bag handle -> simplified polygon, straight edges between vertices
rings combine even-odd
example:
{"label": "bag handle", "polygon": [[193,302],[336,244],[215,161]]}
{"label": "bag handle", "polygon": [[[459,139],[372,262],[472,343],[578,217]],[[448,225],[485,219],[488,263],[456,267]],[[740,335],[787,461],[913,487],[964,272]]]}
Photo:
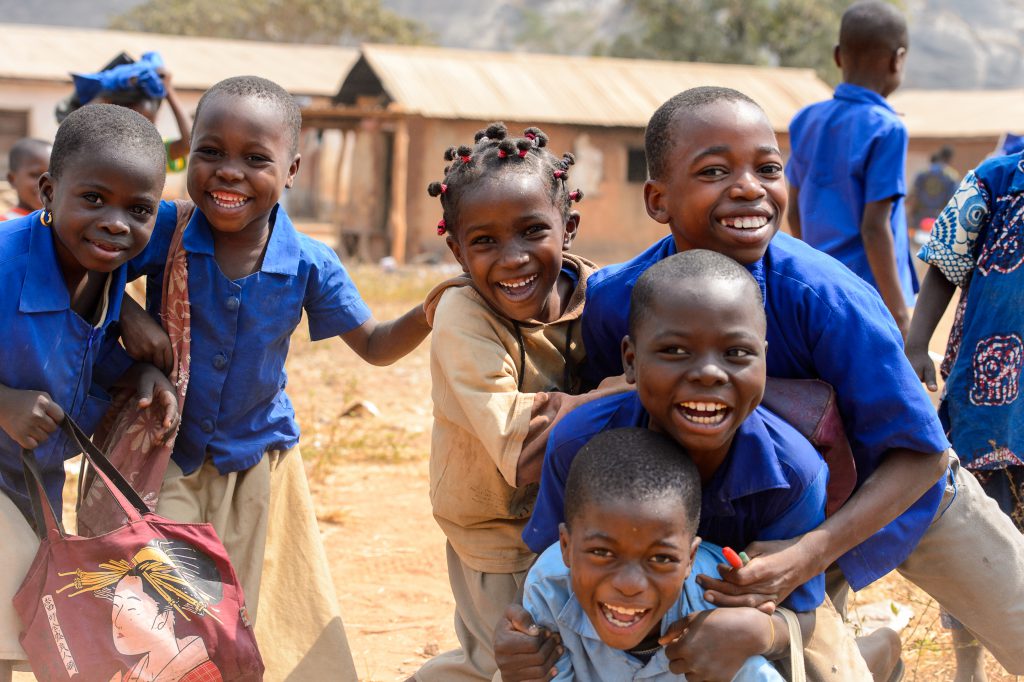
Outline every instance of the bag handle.
{"label": "bag handle", "polygon": [[[98,448],[92,442],[72,419],[65,414],[60,426],[68,438],[78,445],[87,461],[92,465],[92,469],[130,522],[140,520],[142,514],[149,513],[149,508],[128,482]],[[55,531],[65,538],[67,534],[45,493],[41,473],[32,451],[22,449],[23,468],[26,474],[26,482],[33,481],[27,486],[35,518],[37,534],[42,540],[48,531]]]}
{"label": "bag handle", "polygon": [[802,633],[799,622],[794,612],[786,608],[780,607],[775,611],[782,615],[786,621],[790,637],[790,682],[806,682],[805,662],[804,662]]}

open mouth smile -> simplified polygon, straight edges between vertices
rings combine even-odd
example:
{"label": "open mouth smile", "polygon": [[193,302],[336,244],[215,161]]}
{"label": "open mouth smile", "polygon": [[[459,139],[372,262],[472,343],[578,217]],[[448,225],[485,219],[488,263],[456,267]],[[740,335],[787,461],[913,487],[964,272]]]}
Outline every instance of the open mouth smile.
{"label": "open mouth smile", "polygon": [[534,291],[539,278],[537,274],[500,281],[497,282],[497,289],[502,292],[506,298],[516,301],[521,301],[530,297]]}
{"label": "open mouth smile", "polygon": [[639,609],[615,606],[601,602],[598,602],[602,614],[607,622],[613,627],[623,629],[635,627],[638,624],[650,613],[651,609]]}
{"label": "open mouth smile", "polygon": [[719,221],[723,226],[735,229],[746,230],[753,230],[763,228],[772,221],[769,217],[761,215],[752,215],[748,216],[736,216],[723,218]]}
{"label": "open mouth smile", "polygon": [[716,426],[724,422],[731,410],[728,406],[722,403],[712,402],[705,402],[687,401],[678,404],[679,410],[685,419],[695,424],[703,426]]}
{"label": "open mouth smile", "polygon": [[218,191],[213,191],[208,193],[218,207],[226,209],[235,209],[241,207],[249,201],[248,197],[238,193]]}

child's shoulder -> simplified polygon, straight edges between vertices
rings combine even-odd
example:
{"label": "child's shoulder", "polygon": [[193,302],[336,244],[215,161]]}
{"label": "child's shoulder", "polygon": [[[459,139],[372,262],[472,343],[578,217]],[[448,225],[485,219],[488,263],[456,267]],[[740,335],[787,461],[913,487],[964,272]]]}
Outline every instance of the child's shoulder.
{"label": "child's shoulder", "polygon": [[648,269],[658,262],[675,253],[675,245],[672,235],[667,235],[653,244],[638,255],[627,261],[602,267],[589,276],[587,283],[587,306],[598,300],[603,301],[625,292],[627,303],[629,294],[637,279]]}
{"label": "child's shoulder", "polygon": [[32,229],[35,219],[35,213],[21,218],[0,222],[0,263],[7,264],[14,260],[27,256],[30,250]]}
{"label": "child's shoulder", "polygon": [[791,485],[801,490],[812,484],[825,465],[816,448],[796,427],[763,405],[759,405],[748,418],[748,422],[757,426],[750,430],[767,437],[767,441],[762,442],[760,446],[770,450],[782,469],[784,475]]}
{"label": "child's shoulder", "polygon": [[1013,193],[1019,193],[1024,192],[1024,151],[1015,154],[988,159],[978,166],[973,172],[974,176],[988,187],[990,192],[1000,193],[1004,192]]}
{"label": "child's shoulder", "polygon": [[556,424],[550,436],[551,447],[558,448],[570,441],[576,441],[580,446],[602,431],[618,428],[646,426],[648,416],[640,401],[636,391],[628,391],[605,396],[589,401],[573,409]]}

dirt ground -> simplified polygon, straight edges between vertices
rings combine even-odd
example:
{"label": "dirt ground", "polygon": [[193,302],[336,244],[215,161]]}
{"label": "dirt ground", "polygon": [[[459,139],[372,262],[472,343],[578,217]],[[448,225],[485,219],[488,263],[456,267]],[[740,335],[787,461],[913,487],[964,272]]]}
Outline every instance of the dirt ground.
{"label": "dirt ground", "polygon": [[[302,430],[302,446],[325,543],[360,680],[367,682],[390,682],[405,679],[431,656],[456,644],[452,623],[453,602],[448,586],[444,555],[444,538],[430,514],[427,469],[431,412],[428,342],[392,367],[377,368],[364,364],[338,339],[310,344],[304,325],[296,333],[288,363],[289,387]],[[936,603],[894,574],[855,596],[854,610],[866,604],[894,601],[910,608],[914,616],[902,633],[908,681],[952,680],[953,670],[949,634],[940,628]],[[379,320],[395,316],[414,304],[443,275],[435,270],[384,274],[378,268],[354,268],[353,277]],[[994,661],[989,655],[988,666],[990,680],[1011,680]],[[371,416],[366,401],[380,412]]]}

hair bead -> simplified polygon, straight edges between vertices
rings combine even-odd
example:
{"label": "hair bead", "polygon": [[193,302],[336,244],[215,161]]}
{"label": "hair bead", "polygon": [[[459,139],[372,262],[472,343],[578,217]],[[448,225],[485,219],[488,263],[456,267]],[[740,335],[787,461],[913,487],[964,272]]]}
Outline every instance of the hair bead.
{"label": "hair bead", "polygon": [[569,192],[568,198],[572,201],[577,203],[581,201],[583,197],[582,191],[578,189]]}
{"label": "hair bead", "polygon": [[447,229],[446,224],[444,219],[441,219],[437,225],[437,235],[441,236],[445,235]]}

